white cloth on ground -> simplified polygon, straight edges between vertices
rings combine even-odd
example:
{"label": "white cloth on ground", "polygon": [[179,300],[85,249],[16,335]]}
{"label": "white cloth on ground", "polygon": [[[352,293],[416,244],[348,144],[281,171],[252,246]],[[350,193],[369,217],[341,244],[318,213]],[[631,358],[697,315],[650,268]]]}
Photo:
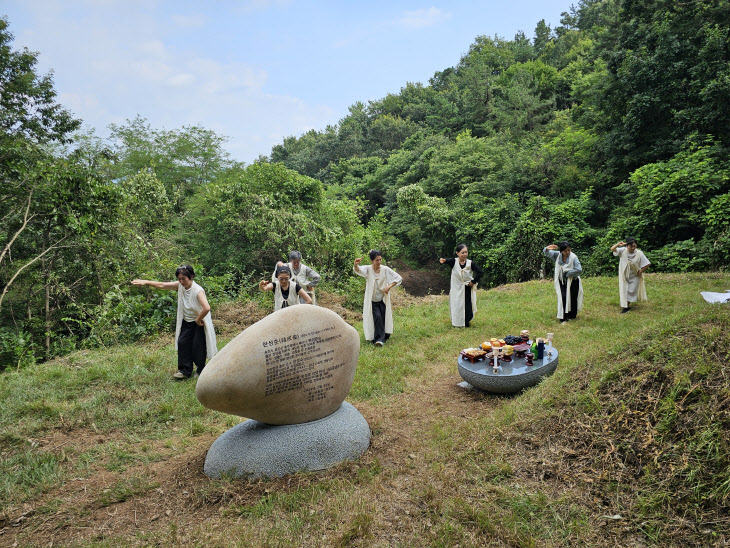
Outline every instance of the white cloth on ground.
{"label": "white cloth on ground", "polygon": [[726,293],[712,292],[700,292],[705,301],[709,303],[726,303],[730,302],[730,290],[726,290]]}

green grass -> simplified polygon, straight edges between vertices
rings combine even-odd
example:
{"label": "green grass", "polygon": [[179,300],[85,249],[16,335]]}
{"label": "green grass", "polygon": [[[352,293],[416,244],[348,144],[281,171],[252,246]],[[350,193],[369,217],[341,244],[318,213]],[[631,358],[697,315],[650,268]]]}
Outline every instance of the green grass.
{"label": "green grass", "polygon": [[[730,274],[648,275],[647,286],[650,301],[621,316],[615,278],[585,278],[585,306],[574,323],[560,324],[556,318],[555,293],[549,280],[478,291],[478,311],[470,329],[457,329],[450,326],[447,297],[394,311],[395,332],[383,349],[362,342],[356,377],[347,401],[367,403],[375,416],[374,443],[383,438],[405,453],[385,462],[375,448],[355,465],[339,468],[321,478],[304,476],[303,484],[291,487],[284,480],[264,480],[261,495],[253,500],[244,496],[252,487],[233,480],[212,482],[192,494],[192,508],[220,505],[215,524],[171,522],[162,528],[89,541],[90,546],[141,544],[224,544],[280,546],[325,545],[478,546],[491,543],[519,546],[577,545],[619,538],[595,536],[596,510],[585,505],[574,491],[553,492],[525,472],[532,464],[520,461],[517,446],[533,439],[536,452],[545,440],[529,428],[530,418],[600,420],[614,428],[642,407],[645,387],[654,387],[661,396],[651,403],[652,427],[663,451],[631,486],[610,475],[595,485],[625,518],[632,537],[649,544],[673,543],[666,522],[676,504],[696,513],[730,502],[727,432],[730,426],[706,412],[708,405],[720,406],[729,388],[712,385],[718,374],[718,358],[728,364],[730,350],[712,346],[728,327],[723,305],[707,305],[698,294],[700,290],[721,291],[730,288]],[[144,466],[176,456],[237,424],[242,419],[207,410],[196,401],[192,382],[174,382],[169,378],[176,368],[175,347],[154,342],[77,353],[51,362],[0,374],[0,445],[0,511],[10,511],[31,500],[48,513],[62,504],[52,494],[71,478],[86,478],[103,471],[117,475],[113,485],[97,495],[96,504],[104,506],[136,499],[157,486],[155,479],[145,475]],[[553,331],[561,362],[557,372],[538,386],[514,397],[474,397],[474,409],[484,410],[470,418],[451,415],[437,403],[422,412],[428,415],[422,430],[409,432],[410,440],[390,440],[392,425],[378,421],[379,411],[415,394],[437,374],[454,384],[459,380],[455,361],[460,349],[524,329],[539,337]],[[686,498],[679,502],[664,483],[669,465],[675,466],[674,485]],[[606,406],[611,388],[619,386],[624,390],[616,406]],[[617,434],[613,444],[621,451],[632,451],[632,444]],[[715,540],[723,538],[721,525],[706,525]],[[38,445],[28,440],[58,438],[58,443]],[[386,500],[395,516],[384,515],[380,507]],[[707,342],[687,347],[687,336]]]}

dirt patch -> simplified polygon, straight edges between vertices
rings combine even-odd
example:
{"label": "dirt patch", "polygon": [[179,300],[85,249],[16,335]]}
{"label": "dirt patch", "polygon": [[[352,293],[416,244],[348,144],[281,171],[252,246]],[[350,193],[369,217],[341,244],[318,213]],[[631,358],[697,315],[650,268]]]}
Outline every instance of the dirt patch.
{"label": "dirt patch", "polygon": [[450,286],[449,278],[444,272],[445,268],[436,266],[432,268],[414,269],[405,263],[399,260],[389,262],[403,278],[402,285],[405,290],[411,295],[418,297],[433,294],[438,295],[442,293],[448,293]]}
{"label": "dirt patch", "polygon": [[258,305],[256,301],[250,301],[245,303],[233,302],[227,302],[220,305],[213,312],[215,329],[225,336],[230,336],[239,333],[251,325],[264,318],[269,313]]}

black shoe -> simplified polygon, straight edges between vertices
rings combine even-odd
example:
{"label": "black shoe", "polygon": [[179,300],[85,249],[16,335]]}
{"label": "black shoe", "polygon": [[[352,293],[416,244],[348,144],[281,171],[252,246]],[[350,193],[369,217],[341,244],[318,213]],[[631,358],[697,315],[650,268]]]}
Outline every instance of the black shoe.
{"label": "black shoe", "polygon": [[622,308],[621,313],[622,314],[626,313],[630,311],[630,308],[626,307],[627,308]]}
{"label": "black shoe", "polygon": [[561,325],[563,323],[565,323],[569,321],[566,319],[561,319],[560,321]]}

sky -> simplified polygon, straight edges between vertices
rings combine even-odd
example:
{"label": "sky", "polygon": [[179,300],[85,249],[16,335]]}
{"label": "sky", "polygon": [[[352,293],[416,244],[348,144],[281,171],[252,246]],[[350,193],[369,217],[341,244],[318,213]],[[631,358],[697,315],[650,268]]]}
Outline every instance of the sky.
{"label": "sky", "polygon": [[235,160],[250,163],[289,136],[299,136],[312,129],[321,130],[345,117],[352,104],[378,100],[390,93],[396,94],[409,82],[427,84],[434,73],[456,65],[478,35],[497,36],[510,40],[520,31],[532,39],[536,25],[542,18],[553,28],[559,25],[561,12],[570,10],[571,0],[417,1],[216,0],[212,2],[173,0],[0,0],[0,17],[7,17],[15,51],[25,47],[39,54],[37,71],[42,75],[52,71],[59,102],[99,136],[107,137],[109,124],[124,124],[138,115],[146,119],[154,130],[171,130],[193,125],[203,127],[228,138],[226,148]]}

